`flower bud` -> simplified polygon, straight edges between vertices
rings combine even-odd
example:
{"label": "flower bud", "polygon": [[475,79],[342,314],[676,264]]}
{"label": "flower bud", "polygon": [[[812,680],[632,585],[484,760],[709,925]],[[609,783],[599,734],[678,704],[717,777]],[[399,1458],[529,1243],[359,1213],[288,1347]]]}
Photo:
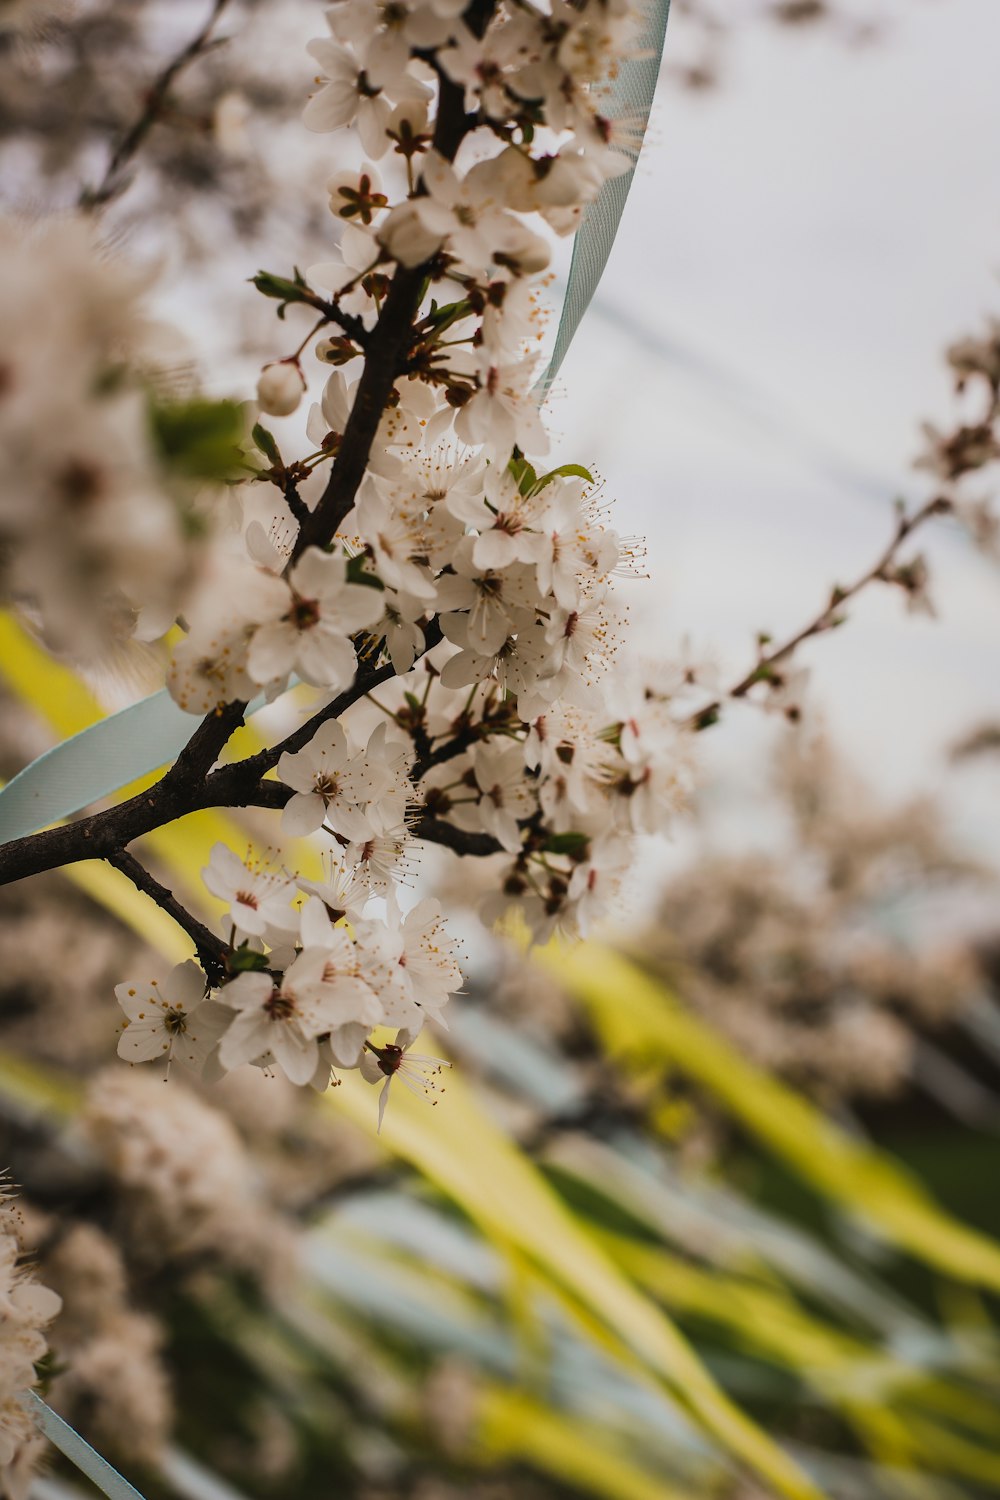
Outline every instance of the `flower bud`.
{"label": "flower bud", "polygon": [[305,382],[297,363],[291,360],[284,360],[264,367],[257,383],[257,400],[262,413],[273,416],[287,416],[296,410],[306,387]]}

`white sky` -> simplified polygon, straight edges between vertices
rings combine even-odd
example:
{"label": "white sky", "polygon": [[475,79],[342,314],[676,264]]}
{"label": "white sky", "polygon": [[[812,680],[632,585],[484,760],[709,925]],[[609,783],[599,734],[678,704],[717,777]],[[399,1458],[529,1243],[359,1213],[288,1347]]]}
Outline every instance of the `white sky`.
{"label": "white sky", "polygon": [[[892,495],[925,498],[928,480],[911,470],[924,417],[946,425],[953,408],[942,348],[1000,310],[1000,6],[993,0],[910,0],[892,5],[889,35],[866,50],[841,48],[823,27],[791,35],[762,24],[741,29],[729,55],[725,86],[704,97],[661,86],[652,128],[605,280],[562,370],[553,414],[560,456],[595,461],[617,500],[618,529],[648,536],[652,585],[628,585],[651,648],[671,649],[685,630],[742,669],[758,627],[780,636],[812,617],[833,581],[849,580],[869,566],[890,532]],[[940,527],[929,543],[939,621],[908,617],[894,591],[863,602],[840,634],[809,646],[814,693],[840,742],[887,794],[931,789],[941,779],[944,748],[969,724],[1000,715],[1000,576],[957,535]],[[1000,818],[980,819],[984,798],[1000,808],[1000,763],[991,771],[949,776],[955,819],[980,846],[1000,830]],[[735,771],[763,739],[755,725],[713,729],[712,757]],[[668,27],[667,49],[685,44],[679,14]]]}

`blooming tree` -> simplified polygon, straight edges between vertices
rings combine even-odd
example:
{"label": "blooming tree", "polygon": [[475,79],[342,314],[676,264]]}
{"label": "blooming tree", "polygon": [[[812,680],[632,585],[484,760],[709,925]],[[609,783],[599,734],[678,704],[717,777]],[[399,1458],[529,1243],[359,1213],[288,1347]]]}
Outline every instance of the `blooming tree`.
{"label": "blooming tree", "polygon": [[[928,605],[924,560],[899,554],[918,525],[948,510],[995,552],[996,516],[966,488],[1000,453],[998,329],[955,345],[948,358],[970,409],[955,432],[927,432],[931,498],[898,520],[882,555],[852,583],[835,586],[814,619],[779,645],[762,634],[751,669],[726,686],[686,663],[643,675],[629,664],[621,578],[638,572],[639,547],[615,532],[595,476],[551,449],[543,418],[543,291],[554,240],[573,234],[606,184],[633,166],[640,130],[609,101],[608,80],[643,47],[644,16],[632,0],[336,0],[309,51],[317,77],[303,127],[332,142],[331,173],[318,200],[334,245],[322,262],[258,272],[253,283],[281,320],[252,408],[204,397],[182,370],[177,339],[149,316],[151,278],[108,252],[96,216],[118,193],[178,70],[198,59],[227,0],[214,0],[202,30],[151,86],[144,113],[74,214],[32,227],[0,222],[4,346],[0,354],[0,591],[53,649],[86,664],[162,660],[169,694],[192,722],[187,744],[159,781],[112,807],[0,846],[0,884],[87,859],[104,858],[182,927],[194,956],[163,975],[138,974],[117,984],[123,1061],[184,1070],[207,1082],[255,1066],[323,1091],[346,1069],[378,1087],[378,1126],[392,1094],[405,1087],[433,1101],[448,1063],[415,1048],[425,1021],[445,1027],[448,1001],[463,985],[457,947],[438,900],[406,898],[412,846],[436,843],[465,859],[493,861],[484,920],[515,919],[536,941],[587,934],[608,910],[641,837],[660,833],[689,798],[699,737],[733,700],[756,701],[795,720],[801,708],[800,644],[839,625],[851,598],[876,581],[896,585],[915,608]],[[145,1239],[220,1253],[260,1274],[276,1233],[253,1210],[250,1167],[209,1109],[174,1089],[159,1114],[148,1107],[148,1076],[123,1069],[102,1077],[88,1108],[91,1134],[122,1180],[143,1189]],[[204,887],[226,910],[211,929],[129,851],[134,840],[208,807],[262,810],[282,836],[324,841],[323,878],[304,878],[280,853],[263,859],[220,843],[205,853]],[[59,1299],[27,1278],[7,1233],[0,1486],[20,1500],[40,1446],[23,1401]],[[128,1321],[129,1361],[102,1335],[74,1354],[71,1383],[142,1391],[147,1414],[137,1433],[161,1438],[169,1415],[148,1321]],[[237,755],[232,737],[260,702],[280,705],[263,749]],[[111,1243],[84,1239],[67,1259],[112,1266]],[[269,420],[299,419],[298,447],[269,430]],[[873,1073],[884,1063],[866,1030],[861,1041]],[[283,330],[306,317],[298,343]]]}
{"label": "blooming tree", "polygon": [[[433,898],[403,911],[398,890],[414,840],[498,862],[486,919],[516,915],[536,940],[586,932],[607,908],[640,836],[661,832],[689,795],[696,733],[717,719],[724,699],[757,696],[795,716],[797,687],[786,665],[799,642],[836,624],[850,595],[878,578],[917,593],[919,568],[897,566],[896,551],[920,521],[950,505],[941,494],[900,522],[885,554],[851,587],[837,588],[815,621],[779,648],[762,637],[756,665],[725,693],[704,689],[693,669],[643,678],[620,661],[625,619],[616,580],[635,569],[636,548],[612,530],[596,479],[578,462],[554,462],[542,417],[540,291],[555,237],[571,235],[605,184],[634,164],[637,124],[609,110],[607,81],[640,46],[644,18],[629,0],[558,0],[546,9],[523,0],[409,0],[403,5],[336,0],[309,51],[318,74],[303,125],[348,143],[353,165],[339,166],[324,187],[338,242],[327,262],[255,276],[258,293],[315,320],[300,344],[263,367],[251,435],[240,407],[163,386],[164,332],[148,319],[145,279],[103,252],[87,216],[2,232],[9,271],[0,292],[9,341],[0,362],[0,426],[10,456],[0,509],[0,582],[55,647],[100,659],[134,641],[165,644],[169,693],[193,719],[189,742],[153,787],[104,810],[0,848],[0,879],[10,881],[85,858],[105,858],[175,919],[193,940],[194,958],[167,976],[129,980],[116,990],[126,1021],[118,1051],[131,1062],[166,1059],[210,1077],[246,1064],[277,1067],[296,1083],[326,1087],[338,1068],[433,1089],[440,1063],[409,1051],[426,1018],[444,1024],[444,1005],[462,984],[455,943]],[[219,844],[203,873],[207,889],[228,906],[221,929],[209,930],[127,850],[137,837],[209,806],[273,809],[286,836],[322,835],[328,841],[326,879],[318,882]],[[312,695],[304,723],[251,756],[225,758],[254,700],[276,701],[298,684]],[[311,382],[303,364],[311,352],[326,372],[297,458],[285,453],[264,422],[298,412]],[[391,1046],[372,1039],[383,1025],[399,1032]],[[385,716],[373,732],[365,724],[372,702]]]}
{"label": "blooming tree", "polygon": [[[335,259],[288,275],[258,274],[260,293],[318,315],[307,338],[260,373],[257,423],[226,515],[211,481],[238,477],[199,469],[198,426],[223,439],[235,413],[206,402],[152,402],[142,282],[99,252],[87,225],[66,221],[19,240],[17,291],[8,294],[17,347],[0,408],[30,506],[4,505],[4,582],[55,645],[100,654],[130,637],[156,642],[181,619],[166,678],[177,705],[201,719],[175,764],[152,789],[111,809],[9,844],[2,853],[5,880],[97,855],[110,861],[175,917],[193,939],[197,962],[117,987],[126,1022],[118,1050],[130,1062],[163,1058],[210,1075],[245,1064],[274,1065],[296,1082],[325,1088],[334,1069],[364,1065],[365,1077],[430,1083],[409,1043],[462,984],[455,944],[433,899],[402,911],[396,893],[414,839],[502,860],[488,916],[516,907],[536,938],[585,929],[604,907],[638,834],[658,832],[687,794],[690,736],[667,695],[609,671],[622,631],[613,580],[633,565],[633,551],[610,527],[592,475],[575,463],[549,465],[539,397],[540,281],[555,236],[573,233],[587,204],[635,159],[631,123],[605,114],[606,78],[636,48],[641,16],[624,0],[552,7],[441,0],[396,7],[342,0],[327,12],[329,33],[308,45],[320,76],[303,118],[312,132],[351,132],[365,156],[325,185],[339,237]],[[203,876],[229,909],[220,933],[209,931],[126,850],[132,839],[207,805],[274,808],[287,835],[326,834],[330,849],[326,881],[309,882],[218,845]],[[315,691],[306,723],[245,760],[218,762],[254,698],[276,699],[299,681]],[[302,364],[310,344],[328,373],[307,421],[309,450],[290,460],[261,422],[295,412],[309,385]],[[385,721],[362,735],[355,709],[378,688]],[[48,297],[53,278],[74,291],[69,316]],[[370,1040],[378,1025],[400,1032],[391,1047]],[[37,442],[39,421],[56,441]]]}

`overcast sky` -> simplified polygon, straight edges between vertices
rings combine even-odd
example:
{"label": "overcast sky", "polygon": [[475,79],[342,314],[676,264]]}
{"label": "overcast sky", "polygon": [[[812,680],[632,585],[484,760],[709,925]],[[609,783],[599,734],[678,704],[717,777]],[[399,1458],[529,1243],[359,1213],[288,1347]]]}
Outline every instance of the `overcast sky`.
{"label": "overcast sky", "polygon": [[[741,29],[728,52],[725,86],[701,97],[662,83],[647,146],[603,285],[564,365],[552,411],[561,455],[595,460],[618,502],[619,529],[648,535],[653,585],[630,586],[649,639],[668,649],[685,630],[739,667],[758,628],[786,632],[816,613],[831,582],[849,580],[872,563],[892,524],[891,497],[926,498],[929,481],[912,470],[923,417],[945,423],[954,409],[942,349],[1000,309],[1000,6],[993,0],[911,0],[881,7],[892,21],[884,40],[861,50],[838,46],[825,29],[791,35],[762,24]],[[858,607],[845,630],[808,648],[814,692],[839,738],[874,779],[892,795],[931,788],[940,780],[944,748],[972,722],[1000,714],[1000,575],[943,527],[929,543],[940,620],[914,619],[888,591]],[[963,776],[953,790],[954,814],[969,836],[983,841],[978,809],[984,797],[1000,806],[1000,765]],[[733,768],[747,763],[758,729],[716,728],[712,755]],[[677,14],[668,27],[667,48],[684,46],[685,19]]]}

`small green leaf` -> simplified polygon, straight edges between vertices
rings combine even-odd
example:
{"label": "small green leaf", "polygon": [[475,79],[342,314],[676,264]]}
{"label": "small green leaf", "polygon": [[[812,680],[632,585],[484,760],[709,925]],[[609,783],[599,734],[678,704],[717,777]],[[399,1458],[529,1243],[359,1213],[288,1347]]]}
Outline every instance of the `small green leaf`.
{"label": "small green leaf", "polygon": [[150,404],[150,419],[154,441],[165,464],[187,478],[220,482],[236,479],[245,470],[246,464],[242,447],[245,431],[244,409],[240,403],[229,400],[216,401],[203,398],[195,398],[190,400]]}
{"label": "small green leaf", "polygon": [[366,558],[364,553],[360,553],[348,559],[347,568],[347,578],[349,582],[375,588],[384,592],[384,583],[374,574],[366,571],[365,566]]}
{"label": "small green leaf", "polygon": [[594,484],[594,476],[582,465],[571,463],[567,463],[547,472],[536,481],[533,487],[536,492],[540,490],[559,477],[576,477],[581,478],[590,484]]}
{"label": "small green leaf", "polygon": [[515,448],[508,463],[508,470],[517,483],[520,493],[527,495],[537,486],[537,474],[533,467],[524,457],[520,450]]}
{"label": "small green leaf", "polygon": [[259,423],[255,423],[251,434],[254,444],[269,460],[274,466],[282,466],[282,459],[276,441],[272,433],[265,428]]}
{"label": "small green leaf", "polygon": [[551,835],[544,845],[546,852],[558,854],[577,855],[586,851],[590,843],[590,836],[580,832],[570,831]]}
{"label": "small green leaf", "polygon": [[226,968],[231,975],[247,972],[257,972],[268,971],[268,959],[266,954],[252,949],[245,943],[233,951],[227,959]]}
{"label": "small green leaf", "polygon": [[283,317],[285,304],[294,303],[314,303],[314,296],[298,269],[294,268],[294,281],[262,270],[249,280],[262,295],[278,300],[282,305],[278,311],[279,317]]}

